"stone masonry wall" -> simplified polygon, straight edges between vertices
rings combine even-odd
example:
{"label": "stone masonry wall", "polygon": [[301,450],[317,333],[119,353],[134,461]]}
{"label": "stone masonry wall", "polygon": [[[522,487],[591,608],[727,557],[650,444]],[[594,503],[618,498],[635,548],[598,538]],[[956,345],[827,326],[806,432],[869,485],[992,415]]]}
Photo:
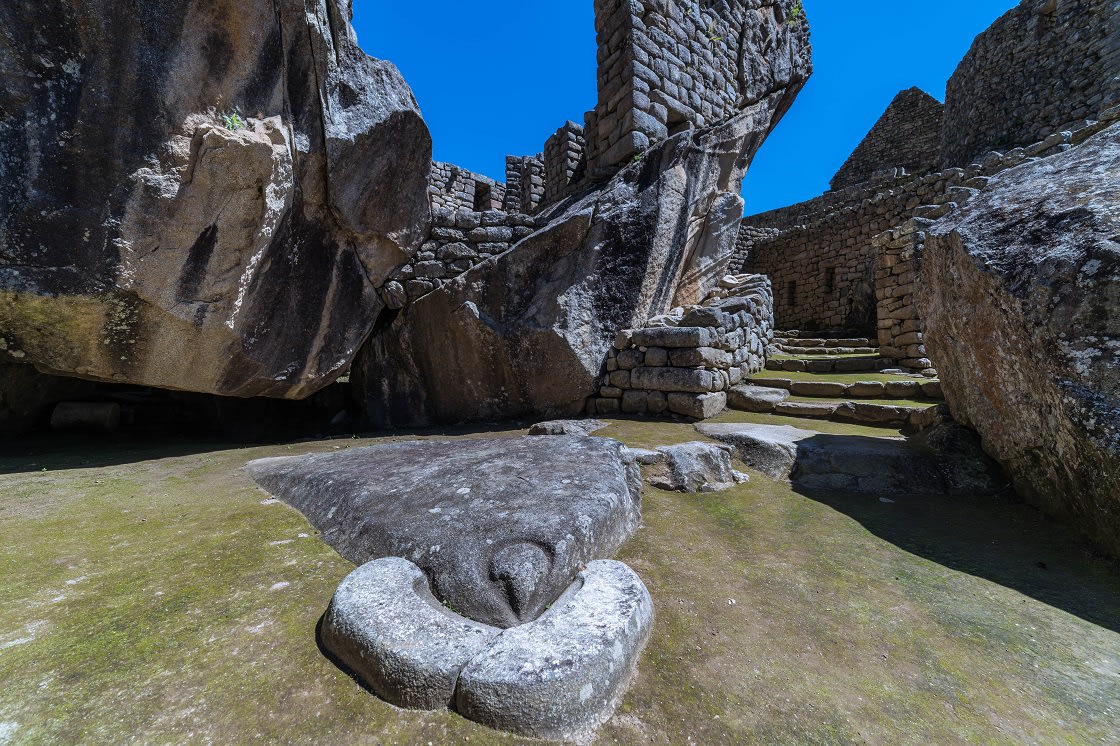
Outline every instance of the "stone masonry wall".
{"label": "stone masonry wall", "polygon": [[[733,270],[769,275],[774,285],[776,326],[783,329],[876,329],[881,353],[917,370],[931,367],[923,344],[921,321],[914,306],[914,284],[928,220],[939,219],[985,186],[990,176],[1031,159],[1045,157],[1076,145],[1120,118],[1120,105],[1077,130],[1054,133],[1041,142],[1002,154],[994,153],[967,168],[954,168],[875,188],[851,188],[802,204],[745,219]],[[827,204],[821,214],[805,216],[806,206],[817,208]],[[834,268],[832,292],[827,292],[829,268]]]}
{"label": "stone masonry wall", "polygon": [[911,88],[899,93],[863,140],[832,179],[831,188],[836,190],[878,178],[887,169],[902,168],[911,173],[923,173],[937,168],[940,162],[940,151],[943,120],[943,105],[935,99],[918,88]]}
{"label": "stone masonry wall", "polygon": [[749,69],[741,54],[745,35],[762,33],[764,16],[774,16],[779,33],[790,33],[806,21],[798,0],[594,0],[598,43],[598,104],[585,120],[589,176],[595,180],[610,174],[651,144],[690,126],[705,127],[737,113],[743,93],[759,75]]}
{"label": "stone masonry wall", "polygon": [[545,180],[543,156],[506,156],[506,184],[505,199],[502,208],[505,212],[531,214],[535,212],[544,199]]}
{"label": "stone masonry wall", "polygon": [[546,142],[544,152],[545,181],[544,190],[544,203],[550,204],[566,196],[574,185],[582,179],[586,167],[584,127],[569,120]]}
{"label": "stone masonry wall", "polygon": [[393,273],[382,291],[382,298],[389,308],[400,308],[433,290],[447,280],[454,278],[490,257],[503,253],[515,243],[533,232],[536,227],[534,218],[528,215],[492,210],[480,212],[467,209],[452,210],[445,207],[435,207],[432,211],[432,225],[429,238],[410,262]]}
{"label": "stone masonry wall", "polygon": [[666,325],[621,331],[609,353],[598,395],[589,399],[587,411],[593,415],[670,413],[700,419],[712,417],[726,407],[728,389],[765,367],[766,349],[773,337],[772,291],[767,277],[753,277],[737,289],[734,297],[712,299],[707,305],[686,307]]}
{"label": "stone masonry wall", "polygon": [[429,180],[429,199],[433,208],[460,209],[479,211],[501,209],[505,196],[505,186],[487,177],[448,163],[434,162]]}
{"label": "stone masonry wall", "polygon": [[943,165],[965,165],[990,150],[1001,150],[1036,142],[1058,131],[1078,128],[1077,122],[1096,118],[1101,112],[1120,103],[1120,3],[1116,0],[1025,0],[977,37],[947,85],[942,154]]}

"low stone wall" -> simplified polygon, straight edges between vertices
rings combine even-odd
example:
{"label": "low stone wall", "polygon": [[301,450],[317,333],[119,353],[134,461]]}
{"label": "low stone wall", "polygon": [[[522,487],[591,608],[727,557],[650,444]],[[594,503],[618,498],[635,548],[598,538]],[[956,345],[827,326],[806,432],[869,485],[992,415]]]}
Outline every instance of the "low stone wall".
{"label": "low stone wall", "polygon": [[431,174],[429,178],[429,200],[433,208],[462,209],[477,211],[500,209],[504,203],[506,186],[490,178],[449,163],[433,162]]}
{"label": "low stone wall", "polygon": [[456,277],[488,258],[505,252],[515,243],[529,235],[536,229],[535,219],[528,215],[492,210],[481,212],[465,209],[453,210],[438,207],[432,209],[432,225],[429,238],[410,262],[393,273],[381,292],[383,301],[391,308],[399,308],[432,291],[446,280]]}
{"label": "low stone wall", "polygon": [[661,415],[667,413],[702,419],[712,417],[725,409],[728,389],[765,367],[767,346],[773,337],[772,295],[769,281],[763,277],[756,277],[733,297],[713,299],[707,305],[682,308],[672,319],[673,326],[662,325],[621,331],[608,355],[598,394],[589,400],[587,412],[594,415],[637,414]]}

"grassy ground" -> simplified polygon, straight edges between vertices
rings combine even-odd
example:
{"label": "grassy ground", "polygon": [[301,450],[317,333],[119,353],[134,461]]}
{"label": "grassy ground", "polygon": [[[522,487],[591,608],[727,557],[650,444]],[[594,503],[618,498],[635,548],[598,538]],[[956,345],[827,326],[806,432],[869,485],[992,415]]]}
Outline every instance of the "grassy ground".
{"label": "grassy ground", "polygon": [[[646,489],[643,528],[619,555],[647,581],[658,617],[634,683],[599,743],[1017,743],[1116,743],[1120,727],[1120,575],[1034,511],[1000,500],[807,497],[755,473],[749,484],[715,495],[681,495]],[[407,713],[379,701],[330,664],[315,646],[315,627],[335,586],[353,568],[319,540],[302,516],[262,494],[238,468],[252,458],[345,448],[377,440],[323,441],[245,449],[206,442],[111,442],[91,440],[49,445],[27,442],[0,459],[0,696],[0,743],[521,743],[447,712]],[[699,438],[687,424],[621,420],[602,433],[640,447]],[[719,419],[805,426],[836,434],[883,435],[883,429],[730,412]]]}

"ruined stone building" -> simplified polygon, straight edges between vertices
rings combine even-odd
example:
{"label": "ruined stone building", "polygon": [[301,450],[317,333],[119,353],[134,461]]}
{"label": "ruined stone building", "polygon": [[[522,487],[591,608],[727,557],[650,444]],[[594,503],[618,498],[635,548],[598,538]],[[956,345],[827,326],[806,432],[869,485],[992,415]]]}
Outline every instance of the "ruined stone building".
{"label": "ruined stone building", "polygon": [[1028,158],[1068,148],[1076,131],[1079,142],[1092,132],[1086,125],[1110,122],[1120,104],[1120,9],[1114,1],[1030,0],[1011,10],[978,37],[948,82],[944,106],[917,88],[901,92],[831,181],[831,191],[811,200],[744,219],[734,268],[769,276],[774,284],[776,324],[785,329],[850,330],[878,339],[884,355],[912,368],[925,369],[932,365],[922,343],[922,324],[914,305],[915,271],[924,220],[939,217],[982,187],[988,177]]}

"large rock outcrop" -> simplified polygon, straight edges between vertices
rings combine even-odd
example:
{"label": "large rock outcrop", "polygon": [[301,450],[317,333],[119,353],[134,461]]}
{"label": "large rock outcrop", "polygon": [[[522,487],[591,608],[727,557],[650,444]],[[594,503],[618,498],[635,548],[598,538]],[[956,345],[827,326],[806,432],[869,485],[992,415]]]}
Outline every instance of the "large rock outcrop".
{"label": "large rock outcrop", "polygon": [[565,590],[585,563],[612,555],[640,525],[641,479],[638,468],[622,444],[610,439],[575,436],[455,441],[406,441],[334,453],[252,461],[246,469],[260,485],[304,513],[341,555],[357,564],[388,556],[404,557],[419,566],[432,580],[433,592],[443,602],[476,621],[505,628],[535,619]]}
{"label": "large rock outcrop", "polygon": [[979,431],[986,450],[1007,468],[1020,494],[1032,504],[1081,526],[1098,545],[1120,555],[1120,125],[1114,125],[1067,152],[1017,167],[995,176],[983,191],[932,227],[925,246],[917,297],[926,327],[925,343],[940,372],[943,389],[955,418]]}
{"label": "large rock outcrop", "polygon": [[349,0],[154,0],[142,3],[13,0],[0,6],[0,64],[5,76],[0,98],[0,357],[32,363],[45,372],[227,395],[301,398],[333,380],[348,365],[381,308],[376,289],[424,240],[430,215],[425,193],[432,144],[411,92],[394,65],[364,56],[349,24]]}
{"label": "large rock outcrop", "polygon": [[740,43],[737,110],[710,127],[687,126],[641,153],[609,179],[546,209],[539,218],[543,227],[505,253],[488,260],[418,300],[372,337],[354,369],[370,420],[381,426],[511,418],[533,414],[570,416],[584,408],[617,330],[642,326],[646,319],[677,306],[701,302],[727,270],[743,209],[740,185],[754,154],[789,106],[809,75],[811,66],[807,27],[800,18],[785,18],[782,4],[766,4],[745,14]]}

